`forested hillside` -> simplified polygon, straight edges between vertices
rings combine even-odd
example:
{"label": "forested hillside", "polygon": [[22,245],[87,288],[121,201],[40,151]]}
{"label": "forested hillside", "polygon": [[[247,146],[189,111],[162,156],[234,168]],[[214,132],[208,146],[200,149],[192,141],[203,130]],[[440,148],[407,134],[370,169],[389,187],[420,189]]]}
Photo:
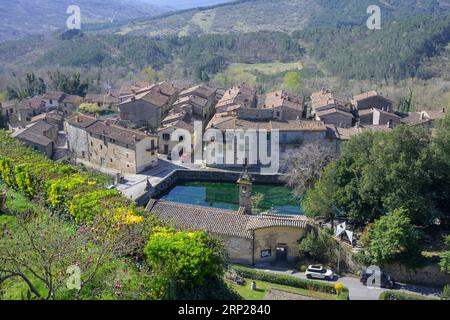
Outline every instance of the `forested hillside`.
{"label": "forested hillside", "polygon": [[133,21],[114,28],[107,28],[103,31],[109,33],[114,32],[122,34],[147,35],[149,36],[174,34],[179,35],[214,33],[244,32],[264,30],[290,31],[302,29],[306,27],[325,26],[365,25],[368,16],[366,8],[370,5],[380,5],[382,12],[382,19],[385,21],[423,14],[430,15],[444,14],[450,10],[450,0],[398,0],[394,1],[372,0],[241,0],[209,8],[197,9],[171,13],[158,17]]}
{"label": "forested hillside", "polygon": [[310,49],[311,54],[319,61],[324,62],[328,70],[342,78],[353,79],[385,79],[389,78],[398,79],[417,76],[421,78],[430,78],[433,74],[421,67],[421,62],[426,58],[439,55],[445,48],[450,41],[450,15],[432,18],[428,17],[418,17],[398,22],[391,22],[383,26],[382,30],[371,31],[364,27],[342,27],[337,29],[327,28],[312,28],[305,31],[296,33],[297,37],[311,44]]}
{"label": "forested hillside", "polygon": [[79,0],[75,1],[67,0],[2,0],[0,3],[0,41],[16,39],[31,34],[42,34],[66,28],[66,21],[69,16],[66,12],[68,6],[74,4],[80,6],[82,23],[86,26],[90,24],[120,22],[127,20],[158,15],[169,10],[162,4],[155,5],[139,0]]}

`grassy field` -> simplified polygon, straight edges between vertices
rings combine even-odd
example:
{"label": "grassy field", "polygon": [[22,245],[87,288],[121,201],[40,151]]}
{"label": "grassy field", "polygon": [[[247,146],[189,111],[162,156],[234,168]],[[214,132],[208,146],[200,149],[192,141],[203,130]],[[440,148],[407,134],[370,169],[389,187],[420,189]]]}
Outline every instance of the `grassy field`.
{"label": "grassy field", "polygon": [[22,213],[35,207],[34,206],[33,204],[29,199],[19,192],[7,187],[6,185],[1,182],[0,183],[0,192],[4,190],[7,190],[7,200],[6,205],[7,209],[11,212],[18,213]]}
{"label": "grassy field", "polygon": [[317,299],[324,300],[335,300],[336,296],[320,292],[291,287],[257,280],[255,281],[257,289],[256,291],[251,290],[250,286],[252,281],[251,279],[245,279],[247,283],[243,286],[238,285],[230,281],[227,281],[230,287],[231,287],[240,295],[246,300],[264,300],[269,291],[270,288],[278,289],[281,290],[306,296]]}
{"label": "grassy field", "polygon": [[280,73],[291,70],[300,70],[303,68],[303,64],[300,62],[285,63],[277,62],[269,63],[247,64],[241,63],[231,64],[227,70],[234,72],[241,72],[250,73],[259,72],[268,75]]}

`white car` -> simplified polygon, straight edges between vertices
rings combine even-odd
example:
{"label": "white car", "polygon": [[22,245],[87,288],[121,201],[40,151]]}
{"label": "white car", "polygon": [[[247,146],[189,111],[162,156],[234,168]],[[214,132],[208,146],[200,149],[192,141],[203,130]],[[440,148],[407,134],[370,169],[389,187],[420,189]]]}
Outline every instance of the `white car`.
{"label": "white car", "polygon": [[312,279],[313,278],[326,280],[328,281],[333,280],[334,276],[334,274],[332,270],[327,269],[320,265],[310,265],[305,272],[305,274],[308,279]]}

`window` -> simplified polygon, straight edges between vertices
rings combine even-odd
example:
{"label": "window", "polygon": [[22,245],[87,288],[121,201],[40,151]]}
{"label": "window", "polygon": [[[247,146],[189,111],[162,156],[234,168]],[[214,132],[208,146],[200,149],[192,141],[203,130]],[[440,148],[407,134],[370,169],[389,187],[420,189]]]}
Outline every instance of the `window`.
{"label": "window", "polygon": [[90,145],[93,146],[93,142],[91,140]]}
{"label": "window", "polygon": [[111,164],[113,161],[113,159],[111,157],[110,160]]}
{"label": "window", "polygon": [[163,134],[163,140],[167,141],[170,140],[170,134]]}
{"label": "window", "polygon": [[153,152],[152,150],[151,155],[154,156],[155,154],[154,150]]}
{"label": "window", "polygon": [[184,136],[180,136],[179,139],[180,142],[184,140]]}
{"label": "window", "polygon": [[49,104],[53,104],[53,100],[48,101],[51,103]]}
{"label": "window", "polygon": [[100,149],[102,150],[103,149],[103,145],[100,145]]}

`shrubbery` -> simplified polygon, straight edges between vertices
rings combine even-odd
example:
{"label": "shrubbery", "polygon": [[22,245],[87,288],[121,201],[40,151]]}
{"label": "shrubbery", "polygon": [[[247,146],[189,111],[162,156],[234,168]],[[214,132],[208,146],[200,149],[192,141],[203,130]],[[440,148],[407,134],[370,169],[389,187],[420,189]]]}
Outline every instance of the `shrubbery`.
{"label": "shrubbery", "polygon": [[380,300],[433,300],[435,299],[425,297],[420,295],[406,293],[402,292],[394,291],[385,291],[380,294],[379,299]]}
{"label": "shrubbery", "polygon": [[[303,289],[322,292],[330,294],[337,294],[335,286],[332,284],[317,281],[301,279],[296,277],[265,272],[259,271],[252,269],[240,266],[233,266],[232,268],[239,274],[243,277],[246,278],[274,283]],[[348,299],[348,288],[343,287],[340,295],[339,296],[340,299],[344,300]]]}
{"label": "shrubbery", "polygon": [[9,137],[8,133],[0,130],[0,179],[8,186],[21,192],[31,199],[42,202],[53,211],[62,215],[69,215],[79,224],[92,221],[95,215],[108,213],[105,217],[121,223],[135,223],[143,221],[141,217],[143,209],[138,208],[135,204],[129,201],[116,191],[105,189],[106,181],[105,177],[82,170],[78,167],[52,161],[24,146],[19,142]]}

